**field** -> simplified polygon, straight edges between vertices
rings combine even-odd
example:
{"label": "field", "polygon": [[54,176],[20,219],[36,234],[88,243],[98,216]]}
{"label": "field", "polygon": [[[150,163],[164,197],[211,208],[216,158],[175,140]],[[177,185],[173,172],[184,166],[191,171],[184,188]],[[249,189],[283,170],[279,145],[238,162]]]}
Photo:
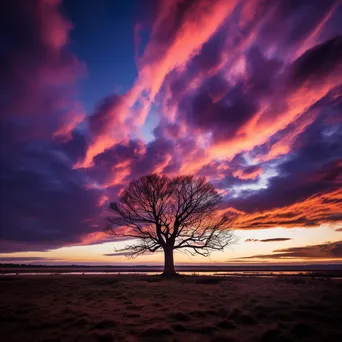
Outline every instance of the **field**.
{"label": "field", "polygon": [[60,275],[42,276],[0,276],[0,335],[3,341],[184,341],[228,341],[342,341],[342,280],[334,279],[303,277],[276,277],[272,278],[244,277],[237,278],[199,277],[194,276],[165,279],[155,276],[119,275],[92,275],[66,276]]}

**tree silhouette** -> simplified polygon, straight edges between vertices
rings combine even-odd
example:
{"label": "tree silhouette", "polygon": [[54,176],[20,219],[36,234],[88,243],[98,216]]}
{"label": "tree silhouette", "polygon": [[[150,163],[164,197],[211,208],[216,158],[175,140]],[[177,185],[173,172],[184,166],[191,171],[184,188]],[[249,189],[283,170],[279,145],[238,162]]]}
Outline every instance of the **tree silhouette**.
{"label": "tree silhouette", "polygon": [[196,177],[192,175],[180,176],[172,178],[163,175],[151,174],[131,182],[121,195],[118,202],[110,203],[109,209],[114,215],[108,218],[110,224],[106,231],[111,235],[138,239],[136,244],[129,245],[120,251],[132,257],[148,252],[164,251],[164,270],[163,275],[168,276],[175,275],[173,250],[182,250],[193,255],[198,254],[208,257],[213,250],[222,250],[234,241],[234,237],[231,228],[233,219],[226,214],[218,218],[216,211],[221,198],[212,184],[208,182],[202,177]]}

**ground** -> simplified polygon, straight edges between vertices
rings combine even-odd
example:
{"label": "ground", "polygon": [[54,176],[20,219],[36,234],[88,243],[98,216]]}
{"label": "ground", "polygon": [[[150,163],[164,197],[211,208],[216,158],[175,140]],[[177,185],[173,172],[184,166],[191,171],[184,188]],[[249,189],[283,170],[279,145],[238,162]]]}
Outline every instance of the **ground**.
{"label": "ground", "polygon": [[334,279],[303,277],[283,277],[267,278],[249,277],[233,278],[197,277],[193,276],[174,279],[164,279],[156,276],[116,275],[53,275],[49,276],[0,276],[0,336],[5,336],[4,341],[184,341],[228,341],[342,341],[341,321],[342,317],[342,280]]}

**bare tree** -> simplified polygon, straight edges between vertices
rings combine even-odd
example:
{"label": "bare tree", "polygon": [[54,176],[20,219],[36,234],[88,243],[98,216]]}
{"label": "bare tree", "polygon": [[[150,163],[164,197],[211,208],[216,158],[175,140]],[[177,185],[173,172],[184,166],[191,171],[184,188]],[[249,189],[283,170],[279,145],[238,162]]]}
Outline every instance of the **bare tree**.
{"label": "bare tree", "polygon": [[114,215],[108,218],[110,225],[106,233],[116,236],[139,239],[137,243],[127,246],[121,251],[132,257],[148,252],[164,251],[164,270],[163,275],[170,276],[175,275],[173,250],[183,250],[192,255],[198,254],[208,257],[213,250],[222,250],[234,241],[231,228],[233,219],[226,214],[220,217],[217,216],[217,210],[221,197],[217,192],[212,184],[201,177],[189,176],[180,176],[172,178],[156,174],[151,174],[131,182],[120,198],[118,203],[110,203],[110,210]]}

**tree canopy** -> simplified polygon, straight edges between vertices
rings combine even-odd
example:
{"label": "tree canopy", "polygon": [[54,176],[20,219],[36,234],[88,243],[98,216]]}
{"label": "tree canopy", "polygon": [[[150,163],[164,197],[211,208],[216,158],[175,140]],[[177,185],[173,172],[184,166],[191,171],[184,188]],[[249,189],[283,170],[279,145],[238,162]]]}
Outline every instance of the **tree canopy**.
{"label": "tree canopy", "polygon": [[207,182],[204,177],[196,177],[192,175],[179,176],[171,178],[164,175],[152,174],[140,178],[131,182],[121,195],[118,202],[111,202],[109,208],[113,215],[108,218],[110,224],[106,232],[111,235],[136,239],[133,244],[127,246],[122,250],[126,255],[134,257],[147,252],[155,252],[163,249],[165,258],[164,267],[164,275],[175,275],[173,256],[173,250],[182,250],[192,255],[198,254],[208,257],[213,250],[223,250],[235,240],[231,228],[234,218],[230,215],[226,214],[219,216],[217,212],[218,206],[222,198],[211,183]]}

